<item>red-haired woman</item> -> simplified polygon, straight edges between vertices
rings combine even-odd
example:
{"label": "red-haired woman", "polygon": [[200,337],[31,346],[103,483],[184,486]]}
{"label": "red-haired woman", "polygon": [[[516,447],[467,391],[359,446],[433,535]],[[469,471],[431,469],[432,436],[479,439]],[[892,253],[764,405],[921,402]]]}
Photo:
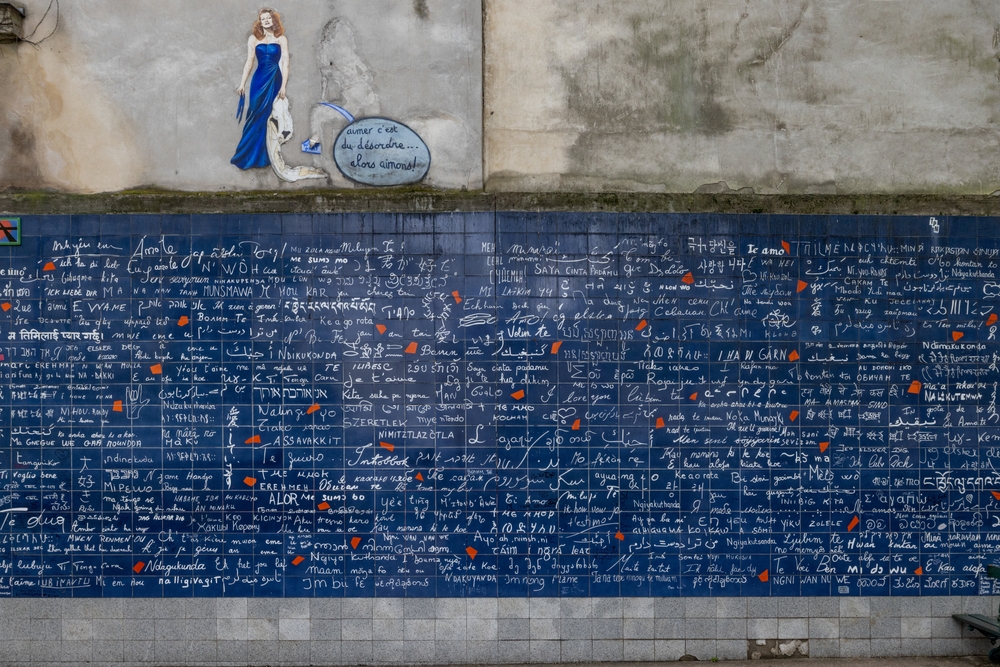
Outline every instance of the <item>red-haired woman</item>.
{"label": "red-haired woman", "polygon": [[242,169],[257,168],[271,166],[266,143],[267,123],[272,111],[272,106],[276,98],[285,98],[289,59],[287,39],[278,12],[269,8],[262,8],[253,27],[253,34],[249,37],[247,59],[237,93],[243,98],[247,82],[256,58],[257,66],[250,84],[249,98],[246,121],[241,139],[231,163]]}

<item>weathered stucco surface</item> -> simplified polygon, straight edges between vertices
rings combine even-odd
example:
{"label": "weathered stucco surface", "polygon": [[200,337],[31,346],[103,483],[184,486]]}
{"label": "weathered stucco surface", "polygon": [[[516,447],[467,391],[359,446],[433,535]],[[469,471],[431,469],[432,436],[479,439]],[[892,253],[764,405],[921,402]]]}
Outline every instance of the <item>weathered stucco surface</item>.
{"label": "weathered stucco surface", "polygon": [[[307,188],[350,185],[336,174],[333,183],[281,184],[269,169],[241,171],[229,163],[242,132],[235,118],[239,80],[245,59],[247,38],[259,7],[272,6],[282,15],[291,55],[288,88],[296,134],[283,150],[288,164],[332,167],[332,161],[301,153],[298,145],[313,134],[312,107],[321,100],[342,103],[342,92],[368,99],[367,107],[353,111],[359,116],[375,112],[410,125],[421,134],[435,158],[425,185],[444,188],[481,188],[482,175],[481,144],[481,0],[213,0],[195,3],[188,0],[62,0],[57,32],[37,47],[25,43],[0,47],[0,189],[50,189],[75,192],[98,192],[140,187],[192,190]],[[332,21],[354,36],[353,44],[322,45],[324,31]],[[49,0],[21,0],[27,11],[26,28],[30,30],[44,13]],[[323,61],[332,54],[352,63],[351,68]],[[332,152],[332,136],[324,138],[324,153]],[[50,25],[43,25],[34,38],[48,34]],[[331,133],[339,128],[328,123],[322,129]]]}
{"label": "weathered stucco surface", "polygon": [[487,188],[495,190],[607,190],[724,192],[749,187],[758,193],[914,192],[990,193],[1000,188],[1000,95],[1000,4],[983,0],[713,0],[536,0],[529,9],[520,0],[486,0],[485,116]]}

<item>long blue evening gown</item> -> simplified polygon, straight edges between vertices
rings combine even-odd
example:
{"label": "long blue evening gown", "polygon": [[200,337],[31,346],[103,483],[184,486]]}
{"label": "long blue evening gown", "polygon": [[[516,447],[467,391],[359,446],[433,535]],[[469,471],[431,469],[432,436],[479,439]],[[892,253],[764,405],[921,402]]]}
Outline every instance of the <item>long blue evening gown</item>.
{"label": "long blue evening gown", "polygon": [[250,86],[250,95],[246,120],[242,136],[231,163],[242,169],[266,167],[271,165],[266,145],[267,123],[272,111],[272,106],[279,93],[283,80],[279,65],[281,57],[281,48],[279,44],[258,44],[255,49],[257,64]]}

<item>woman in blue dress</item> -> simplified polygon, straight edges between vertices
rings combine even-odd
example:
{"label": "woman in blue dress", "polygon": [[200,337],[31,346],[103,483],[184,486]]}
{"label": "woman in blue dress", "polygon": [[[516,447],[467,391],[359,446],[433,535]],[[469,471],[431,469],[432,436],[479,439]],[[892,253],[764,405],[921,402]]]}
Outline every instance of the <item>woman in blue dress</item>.
{"label": "woman in blue dress", "polygon": [[289,58],[287,42],[279,14],[269,7],[260,10],[251,35],[248,40],[248,53],[240,85],[237,92],[241,97],[245,94],[247,82],[256,58],[257,66],[250,84],[250,93],[247,108],[247,116],[242,136],[231,163],[242,169],[260,168],[271,166],[266,143],[268,121],[275,98],[285,98]]}

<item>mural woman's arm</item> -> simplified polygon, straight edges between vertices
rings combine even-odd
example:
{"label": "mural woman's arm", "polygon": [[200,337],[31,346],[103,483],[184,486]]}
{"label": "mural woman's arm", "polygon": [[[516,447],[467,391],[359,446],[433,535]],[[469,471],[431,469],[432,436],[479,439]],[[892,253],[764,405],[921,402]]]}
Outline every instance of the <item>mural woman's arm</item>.
{"label": "mural woman's arm", "polygon": [[281,47],[281,56],[279,66],[282,78],[282,82],[278,97],[285,100],[289,69],[289,53],[287,37],[283,36],[277,40]]}
{"label": "mural woman's arm", "polygon": [[252,34],[248,40],[248,51],[247,58],[239,86],[236,93],[241,96],[245,95],[247,82],[252,68],[255,56],[255,38]]}

